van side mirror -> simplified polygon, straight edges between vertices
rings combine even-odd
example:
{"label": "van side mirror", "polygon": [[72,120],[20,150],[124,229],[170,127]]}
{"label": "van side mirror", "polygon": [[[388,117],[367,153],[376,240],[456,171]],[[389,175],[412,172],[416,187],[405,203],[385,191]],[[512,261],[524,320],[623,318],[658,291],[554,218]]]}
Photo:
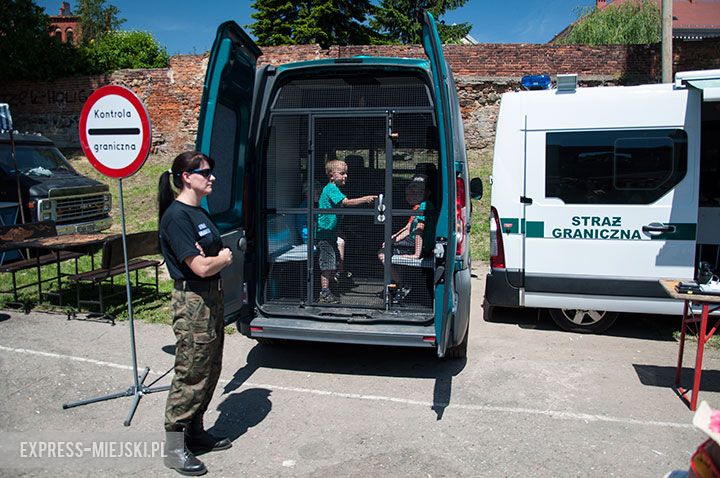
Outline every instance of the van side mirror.
{"label": "van side mirror", "polygon": [[481,178],[472,178],[470,182],[470,194],[472,199],[479,200],[483,197],[483,184]]}

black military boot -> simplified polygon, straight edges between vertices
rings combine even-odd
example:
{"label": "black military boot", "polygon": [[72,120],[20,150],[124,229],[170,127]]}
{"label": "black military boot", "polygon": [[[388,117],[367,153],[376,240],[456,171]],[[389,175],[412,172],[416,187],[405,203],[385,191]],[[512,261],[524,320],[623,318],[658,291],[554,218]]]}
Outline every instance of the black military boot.
{"label": "black military boot", "polygon": [[187,448],[185,444],[185,433],[181,432],[166,432],[166,445],[164,461],[165,466],[172,469],[183,475],[190,476],[197,476],[207,474],[207,469],[202,461],[196,458]]}
{"label": "black military boot", "polygon": [[204,429],[203,419],[201,415],[200,417],[194,417],[186,431],[186,441],[188,449],[195,453],[204,452],[225,450],[232,447],[232,443],[227,437],[217,437],[211,434]]}

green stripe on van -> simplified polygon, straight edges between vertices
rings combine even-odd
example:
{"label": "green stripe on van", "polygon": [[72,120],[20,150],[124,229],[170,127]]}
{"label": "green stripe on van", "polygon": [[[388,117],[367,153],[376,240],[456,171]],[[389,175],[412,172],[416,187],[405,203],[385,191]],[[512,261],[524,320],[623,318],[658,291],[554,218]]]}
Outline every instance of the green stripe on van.
{"label": "green stripe on van", "polygon": [[519,218],[500,218],[500,226],[503,233],[510,234],[517,234],[520,232],[519,223]]}
{"label": "green stripe on van", "polygon": [[544,238],[544,221],[526,221],[526,237],[537,238]]}
{"label": "green stripe on van", "polygon": [[[500,223],[503,233],[508,234],[524,234],[529,238],[545,238],[544,221],[526,221],[525,219],[513,218],[501,218]],[[696,240],[697,225],[693,223],[668,223],[668,225],[675,226],[675,231],[652,236],[645,235],[645,240],[666,240],[670,241],[681,240]],[[631,231],[636,234],[642,234],[639,228]],[[573,231],[578,228],[572,227]],[[583,239],[579,236],[578,239]],[[618,239],[613,237],[612,239]]]}
{"label": "green stripe on van", "polygon": [[675,227],[675,232],[662,233],[655,236],[650,236],[650,240],[696,240],[696,235],[697,225],[693,223],[668,223],[668,225]]}

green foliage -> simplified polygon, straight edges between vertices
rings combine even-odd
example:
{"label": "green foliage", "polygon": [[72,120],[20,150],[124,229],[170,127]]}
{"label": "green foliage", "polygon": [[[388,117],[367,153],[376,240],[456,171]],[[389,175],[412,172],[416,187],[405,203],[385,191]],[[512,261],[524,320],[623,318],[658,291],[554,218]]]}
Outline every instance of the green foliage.
{"label": "green foliage", "polygon": [[489,235],[489,217],[491,201],[491,185],[489,179],[492,173],[492,167],[493,153],[492,148],[488,148],[481,150],[470,150],[467,152],[468,156],[469,178],[480,178],[483,182],[484,191],[482,199],[479,201],[473,200],[472,210],[470,244],[471,252],[471,256],[474,261],[479,260],[486,263],[489,261],[490,254]]}
{"label": "green foliage", "polygon": [[149,33],[133,31],[129,32],[114,31],[124,20],[117,17],[119,11],[115,6],[104,6],[105,0],[83,0],[78,11],[82,19],[81,34],[84,42],[78,47],[70,43],[64,43],[49,34],[50,24],[49,17],[31,0],[0,0],[0,24],[4,26],[0,32],[0,58],[2,62],[2,76],[4,81],[23,80],[52,80],[59,77],[86,74],[109,73],[117,69],[132,68],[158,68],[167,66],[169,58],[165,49],[159,45]]}
{"label": "green foliage", "polygon": [[255,22],[248,26],[260,45],[310,44],[317,43],[324,48],[335,45],[368,44],[375,35],[366,25],[368,14],[372,7],[369,0],[310,0],[293,2],[286,0],[257,0],[251,5],[257,11],[251,15]]}
{"label": "green foliage", "polygon": [[447,11],[456,9],[464,5],[467,0],[382,0],[374,15],[374,19],[370,21],[371,28],[382,33],[384,38],[391,43],[410,44],[417,44],[421,43],[422,26],[419,20],[423,10],[429,11],[438,22],[438,32],[443,43],[458,43],[471,31],[471,24],[467,23],[452,25],[446,25],[441,20]]}
{"label": "green foliage", "polygon": [[615,44],[644,44],[659,43],[661,39],[661,28],[662,18],[661,9],[654,0],[639,0],[637,1],[629,1],[616,6],[611,5],[603,9],[586,9],[580,11],[576,23],[567,36],[558,39],[557,44],[583,44],[592,45]]}
{"label": "green foliage", "polygon": [[0,0],[0,59],[2,59],[2,80],[9,81],[23,79],[53,79],[60,76],[71,75],[82,69],[82,59],[77,50],[71,45],[65,44],[49,35],[49,17],[31,0]]}
{"label": "green foliage", "polygon": [[88,42],[82,47],[87,65],[88,71],[97,73],[114,71],[120,69],[155,68],[162,68],[168,65],[169,57],[166,50],[158,44],[150,33],[138,31],[114,31],[102,35],[95,41]]}
{"label": "green foliage", "polygon": [[[278,0],[256,0],[251,6],[256,10],[251,16],[256,21],[248,26],[260,45],[320,44],[324,49],[332,45],[376,44],[383,43],[420,43],[421,24],[417,20],[421,11],[426,8],[439,20],[446,12],[462,6],[468,0],[382,0],[378,7],[369,0],[310,0],[300,1]],[[446,43],[457,43],[471,30],[471,24],[447,25],[440,22],[438,28],[442,41]]]}
{"label": "green foliage", "polygon": [[75,14],[80,17],[80,22],[82,41],[85,43],[97,40],[105,33],[115,31],[125,22],[125,18],[119,18],[119,9],[113,5],[109,5],[105,6],[105,0],[80,0]]}

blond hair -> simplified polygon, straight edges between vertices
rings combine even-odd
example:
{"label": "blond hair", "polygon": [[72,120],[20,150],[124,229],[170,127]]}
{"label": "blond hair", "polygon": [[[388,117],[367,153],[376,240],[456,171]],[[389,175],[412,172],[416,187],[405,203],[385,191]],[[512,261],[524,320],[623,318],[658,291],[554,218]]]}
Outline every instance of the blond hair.
{"label": "blond hair", "polygon": [[329,178],[333,172],[339,172],[343,170],[347,170],[347,164],[343,160],[334,159],[336,160],[331,160],[325,163],[325,168],[326,174]]}

